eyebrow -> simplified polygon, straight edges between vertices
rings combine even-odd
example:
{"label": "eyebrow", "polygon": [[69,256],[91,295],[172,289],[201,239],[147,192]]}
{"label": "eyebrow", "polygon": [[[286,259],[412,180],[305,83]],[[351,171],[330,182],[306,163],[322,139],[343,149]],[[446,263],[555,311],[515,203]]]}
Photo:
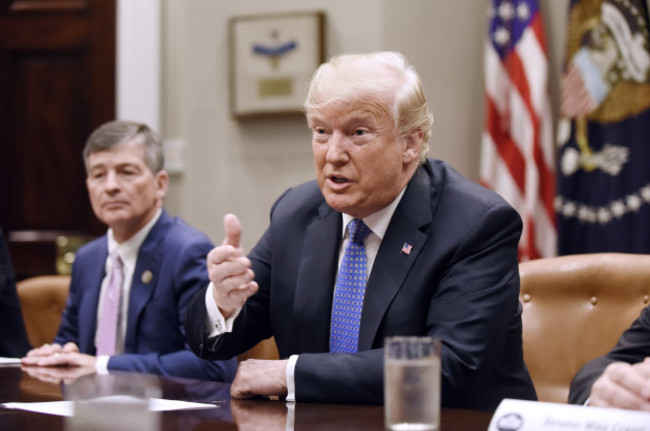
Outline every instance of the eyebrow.
{"label": "eyebrow", "polygon": [[[115,165],[114,166],[115,169],[118,169],[128,167],[132,167],[138,169],[140,169],[140,165],[136,163],[128,162],[123,162]],[[102,162],[94,165],[89,166],[89,171],[93,171],[99,169],[105,169],[107,168],[107,164]]]}
{"label": "eyebrow", "polygon": [[[351,122],[371,122],[375,124],[377,120],[377,116],[370,111],[365,109],[361,109],[345,114],[342,121],[345,125]],[[314,123],[319,122],[326,122],[326,116],[315,114],[310,114],[307,118],[309,127],[313,126]]]}

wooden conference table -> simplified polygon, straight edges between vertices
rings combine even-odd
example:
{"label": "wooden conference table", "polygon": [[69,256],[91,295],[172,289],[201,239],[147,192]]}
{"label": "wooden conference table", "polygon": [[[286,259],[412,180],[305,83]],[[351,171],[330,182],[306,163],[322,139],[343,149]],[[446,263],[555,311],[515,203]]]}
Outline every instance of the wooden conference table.
{"label": "wooden conference table", "polygon": [[[158,388],[158,398],[214,404],[215,408],[195,410],[179,410],[162,412],[159,417],[159,430],[261,430],[265,431],[308,430],[384,430],[384,414],[382,406],[294,403],[292,409],[293,427],[287,426],[288,408],[286,402],[263,399],[249,400],[230,400],[228,384],[187,379],[170,378],[132,373],[116,373],[111,375],[114,381],[128,382],[136,388],[144,383]],[[79,378],[71,384],[60,383],[61,376],[34,376],[17,366],[0,366],[0,404],[8,402],[38,402],[63,400],[66,394],[83,379],[95,386],[103,376],[90,375]],[[0,430],[69,430],[65,417],[16,409],[0,408]],[[441,409],[441,431],[460,431],[487,430],[492,416],[491,412],[449,409]]]}

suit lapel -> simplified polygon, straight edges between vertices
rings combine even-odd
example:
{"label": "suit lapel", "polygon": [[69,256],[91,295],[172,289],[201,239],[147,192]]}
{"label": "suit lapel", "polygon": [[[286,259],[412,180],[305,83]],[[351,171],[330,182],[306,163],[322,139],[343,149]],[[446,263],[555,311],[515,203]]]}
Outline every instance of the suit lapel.
{"label": "suit lapel", "polygon": [[[309,226],[306,231],[300,266],[298,270],[297,281],[294,304],[294,312],[296,316],[296,322],[300,322],[298,329],[298,338],[300,342],[299,350],[303,352],[321,352],[329,350],[329,326],[334,285],[337,268],[337,261],[341,232],[341,215],[323,203],[319,210],[320,218]],[[331,240],[338,237],[336,241]]]}
{"label": "suit lapel", "polygon": [[129,302],[127,324],[127,329],[125,341],[125,351],[136,351],[136,342],[137,326],[141,313],[153,294],[158,281],[157,278],[160,272],[160,266],[163,248],[161,244],[163,241],[171,225],[171,219],[164,210],[159,219],[151,230],[142,244],[139,251],[132,280]]}
{"label": "suit lapel", "polygon": [[[432,221],[430,179],[421,167],[416,173],[410,183],[392,218],[377,255],[366,288],[359,335],[359,350],[366,350],[371,348],[382,319],[391,302],[401,287],[405,278],[429,237],[423,231]],[[402,248],[406,242],[412,246],[410,253],[403,253]]]}

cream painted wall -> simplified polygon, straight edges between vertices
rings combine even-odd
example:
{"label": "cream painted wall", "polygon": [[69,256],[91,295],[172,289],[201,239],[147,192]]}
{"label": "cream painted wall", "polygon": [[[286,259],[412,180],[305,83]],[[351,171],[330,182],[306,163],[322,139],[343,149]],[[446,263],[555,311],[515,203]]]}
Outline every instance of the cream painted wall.
{"label": "cream painted wall", "polygon": [[[288,187],[313,177],[309,134],[303,118],[238,122],[230,117],[228,104],[228,75],[227,22],[233,15],[300,10],[322,10],[326,12],[327,56],[343,53],[382,50],[398,50],[403,52],[420,73],[435,120],[430,155],[447,160],[470,179],[477,180],[483,115],[483,47],[486,24],[486,1],[472,0],[278,0],[271,2],[259,0],[220,1],[208,0],[164,0],[162,35],[162,134],[167,139],[180,139],[185,145],[183,153],[185,172],[173,175],[166,205],[169,212],[183,217],[191,224],[204,231],[218,244],[223,240],[222,216],[228,211],[239,215],[244,227],[243,245],[248,251],[267,226],[269,210],[276,197]],[[563,51],[564,29],[568,0],[541,0],[546,26],[552,70],[558,70]],[[556,98],[558,84],[552,83],[552,94]]]}

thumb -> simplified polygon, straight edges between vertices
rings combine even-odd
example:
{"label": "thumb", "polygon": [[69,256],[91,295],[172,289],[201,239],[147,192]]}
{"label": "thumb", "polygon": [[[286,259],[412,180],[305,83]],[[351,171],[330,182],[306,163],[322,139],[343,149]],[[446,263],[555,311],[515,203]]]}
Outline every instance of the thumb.
{"label": "thumb", "polygon": [[233,214],[228,213],[224,217],[223,221],[224,221],[225,238],[222,245],[230,245],[236,248],[240,248],[240,241],[242,233],[242,229],[241,224],[237,217]]}

